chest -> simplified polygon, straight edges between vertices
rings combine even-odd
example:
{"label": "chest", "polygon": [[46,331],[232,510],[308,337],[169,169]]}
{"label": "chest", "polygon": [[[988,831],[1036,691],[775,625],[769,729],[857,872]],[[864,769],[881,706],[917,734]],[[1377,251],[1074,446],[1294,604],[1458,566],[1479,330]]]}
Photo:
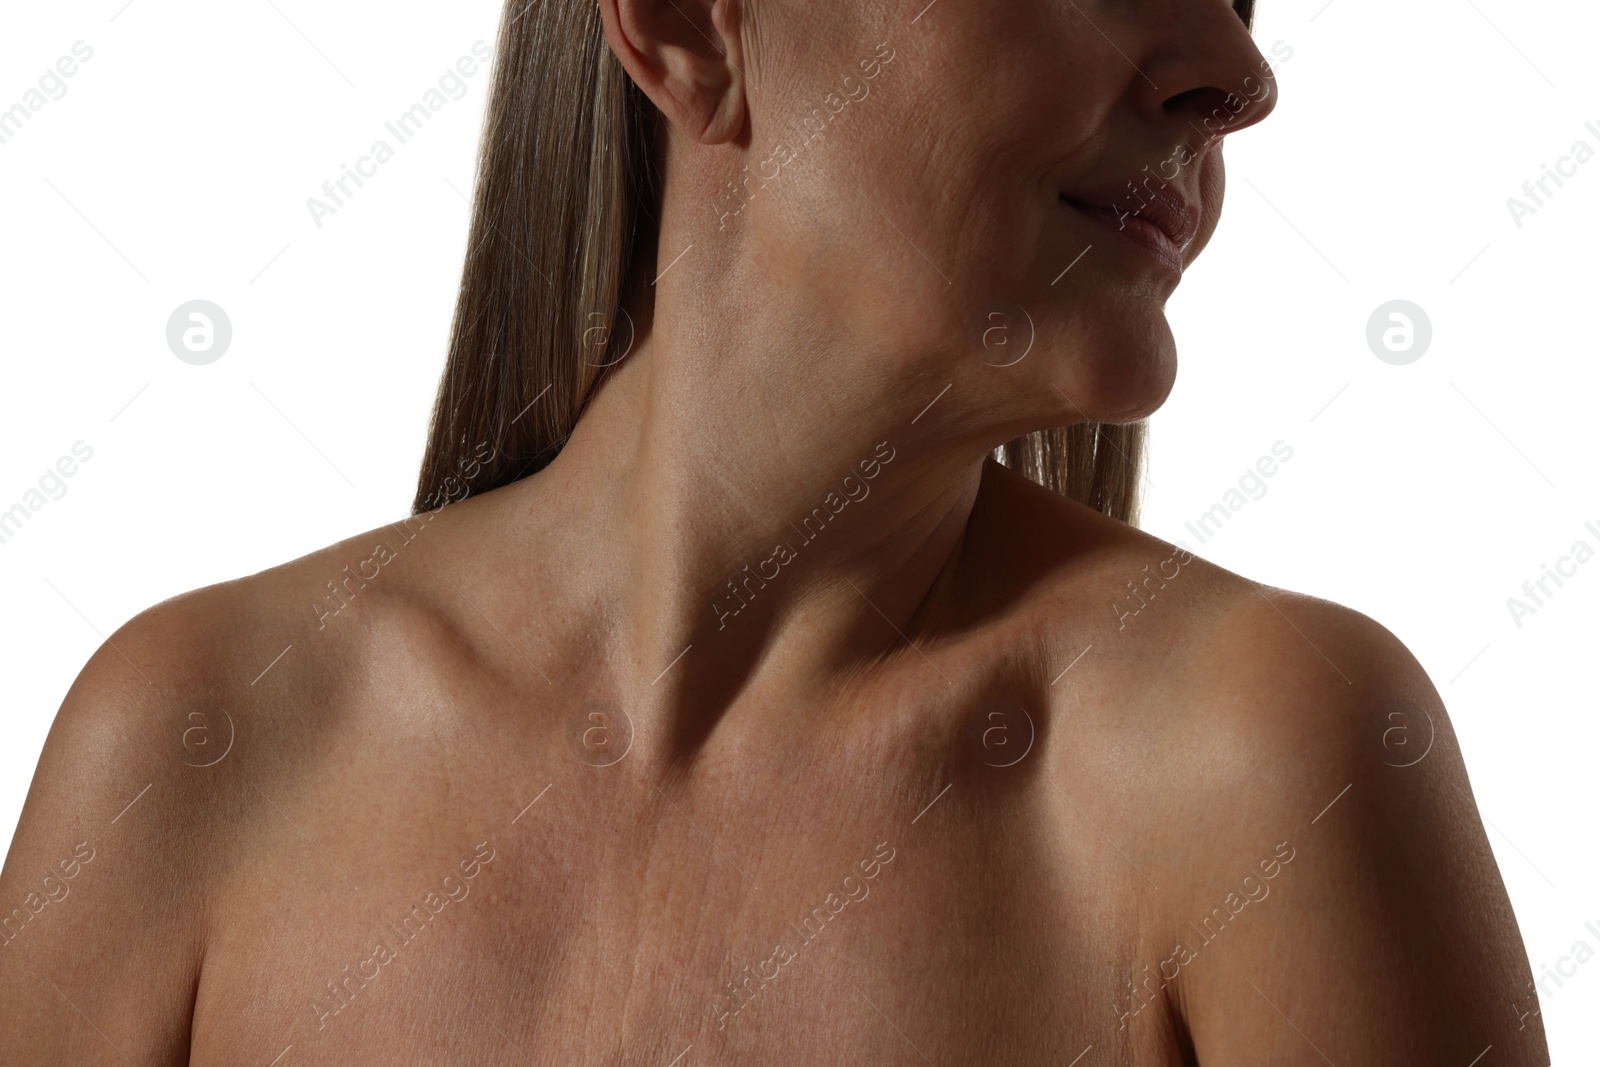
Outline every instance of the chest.
{"label": "chest", "polygon": [[[793,798],[785,821],[744,820],[701,809],[684,796],[628,812],[602,796],[577,820],[557,814],[557,783],[528,807],[480,833],[430,833],[406,844],[398,826],[367,827],[372,839],[397,847],[389,861],[312,848],[290,833],[219,903],[195,1010],[193,1063],[341,1063],[372,1059],[404,1063],[672,1064],[707,1063],[1067,1063],[1092,1044],[1112,1063],[1169,1063],[1158,1026],[1124,1028],[1118,1002],[1142,931],[1126,886],[1071,870],[1072,841],[1050,841],[1048,824],[1012,813],[1008,822],[983,819],[947,794],[924,809],[838,819],[819,802]],[[568,781],[569,801],[582,811],[576,783]]]}
{"label": "chest", "polygon": [[841,732],[824,720],[782,736],[725,730],[680,774],[651,764],[648,726],[582,713],[494,719],[450,705],[395,726],[392,711],[347,721],[317,745],[338,758],[319,766],[311,749],[295,782],[263,782],[251,838],[214,898],[193,1022],[192,1063],[523,1063],[671,1065],[703,1063],[1068,1064],[1092,1045],[1096,1063],[1176,1064],[1156,1011],[1125,1025],[1131,963],[1155,948],[1144,883],[1054,788],[1063,733],[1005,703],[957,710],[906,700],[849,719],[864,726]]}

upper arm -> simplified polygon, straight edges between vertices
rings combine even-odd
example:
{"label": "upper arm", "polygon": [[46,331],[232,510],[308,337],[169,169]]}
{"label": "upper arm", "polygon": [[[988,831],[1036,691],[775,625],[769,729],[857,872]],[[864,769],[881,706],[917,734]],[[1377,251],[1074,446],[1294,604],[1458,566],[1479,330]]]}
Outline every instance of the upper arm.
{"label": "upper arm", "polygon": [[1201,1064],[1470,1064],[1492,1046],[1495,1065],[1549,1064],[1524,946],[1475,803],[1448,715],[1428,676],[1399,639],[1367,616],[1326,602],[1274,592],[1244,612],[1218,649],[1215,711],[1233,763],[1211,805],[1232,805],[1227,824],[1212,828],[1221,846],[1185,893],[1190,913],[1214,917],[1203,931],[1193,926],[1195,981],[1183,992],[1184,1013]]}
{"label": "upper arm", "polygon": [[28,1067],[68,1063],[186,1063],[189,1021],[200,956],[201,909],[206,861],[205,809],[211,791],[197,757],[207,739],[184,732],[218,719],[216,709],[199,698],[194,673],[179,650],[192,643],[180,629],[190,605],[170,601],[136,617],[105,642],[84,666],[65,698],[49,731],[0,880],[0,1000],[6,1021],[0,1028],[0,1063]]}

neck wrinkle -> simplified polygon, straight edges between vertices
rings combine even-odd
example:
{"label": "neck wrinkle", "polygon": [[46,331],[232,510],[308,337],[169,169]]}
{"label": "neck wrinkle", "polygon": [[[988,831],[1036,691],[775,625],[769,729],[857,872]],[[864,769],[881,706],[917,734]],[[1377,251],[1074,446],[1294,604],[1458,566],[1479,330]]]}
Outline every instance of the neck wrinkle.
{"label": "neck wrinkle", "polygon": [[[797,397],[771,381],[737,374],[750,360],[678,360],[680,348],[664,359],[661,337],[646,335],[597,392],[566,446],[550,465],[551,485],[572,496],[562,513],[591,515],[574,543],[598,561],[609,646],[600,651],[620,701],[633,718],[639,741],[660,748],[668,761],[698,750],[734,701],[748,694],[758,701],[812,699],[860,681],[868,665],[899,652],[926,658],[904,647],[924,622],[945,615],[987,452],[981,444],[953,445],[949,428],[929,417],[912,426],[923,391],[931,398],[940,387],[860,383],[827,397]],[[763,360],[804,359],[805,353],[765,354]],[[934,668],[927,673],[934,685],[952,684]]]}

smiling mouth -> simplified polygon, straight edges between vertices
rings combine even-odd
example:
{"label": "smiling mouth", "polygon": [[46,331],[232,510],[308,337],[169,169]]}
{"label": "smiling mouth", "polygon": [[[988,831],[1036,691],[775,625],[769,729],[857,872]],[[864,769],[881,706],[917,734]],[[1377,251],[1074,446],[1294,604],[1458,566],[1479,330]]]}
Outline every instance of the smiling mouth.
{"label": "smiling mouth", "polygon": [[1061,203],[1139,247],[1171,273],[1181,276],[1185,266],[1183,259],[1186,244],[1180,244],[1168,231],[1149,219],[1112,205],[1096,205],[1069,198],[1063,194],[1059,198]]}

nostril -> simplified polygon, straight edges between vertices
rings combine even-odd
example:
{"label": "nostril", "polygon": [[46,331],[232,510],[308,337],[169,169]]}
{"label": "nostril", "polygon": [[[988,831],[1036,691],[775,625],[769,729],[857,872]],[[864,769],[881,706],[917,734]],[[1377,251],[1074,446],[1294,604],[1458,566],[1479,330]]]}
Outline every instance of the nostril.
{"label": "nostril", "polygon": [[1244,99],[1235,94],[1213,87],[1201,87],[1180,93],[1163,102],[1163,109],[1169,113],[1191,112],[1202,113],[1213,113],[1220,109],[1225,113],[1235,113],[1239,108],[1230,108],[1228,101]]}
{"label": "nostril", "polygon": [[1229,133],[1253,125],[1271,111],[1273,105],[1271,83],[1258,82],[1254,93],[1234,92],[1215,87],[1202,87],[1177,94],[1163,103],[1163,110],[1170,115],[1183,118],[1192,128],[1206,137],[1208,143],[1216,141]]}

